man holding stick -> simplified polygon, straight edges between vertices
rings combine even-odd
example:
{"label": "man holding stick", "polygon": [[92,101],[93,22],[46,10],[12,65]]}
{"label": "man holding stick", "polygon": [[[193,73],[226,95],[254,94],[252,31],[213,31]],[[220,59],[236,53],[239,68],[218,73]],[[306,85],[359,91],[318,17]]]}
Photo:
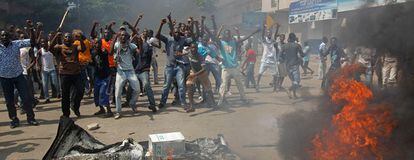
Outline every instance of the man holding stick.
{"label": "man holding stick", "polygon": [[80,45],[74,45],[74,41],[72,33],[65,33],[63,39],[63,44],[57,44],[57,39],[63,34],[59,31],[52,40],[50,47],[49,45],[49,50],[60,50],[60,52],[53,52],[60,55],[60,60],[59,71],[61,79],[62,99],[61,103],[62,107],[63,116],[68,117],[70,116],[71,87],[75,88],[74,89],[73,110],[76,116],[79,117],[81,116],[79,110],[83,91],[81,77],[81,66],[78,59],[79,52],[84,52],[86,49],[83,37],[77,36],[75,40],[79,41]]}

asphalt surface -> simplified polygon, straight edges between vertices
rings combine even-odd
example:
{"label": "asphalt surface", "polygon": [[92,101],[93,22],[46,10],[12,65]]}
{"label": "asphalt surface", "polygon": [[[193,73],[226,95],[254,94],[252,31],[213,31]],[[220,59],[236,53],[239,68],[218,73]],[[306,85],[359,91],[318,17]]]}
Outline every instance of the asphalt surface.
{"label": "asphalt surface", "polygon": [[[94,105],[92,97],[82,100],[81,111],[82,117],[74,122],[84,128],[89,124],[96,122],[100,123],[101,129],[88,132],[105,144],[111,144],[130,137],[138,141],[148,140],[148,134],[181,131],[187,140],[191,140],[203,137],[210,137],[214,138],[219,134],[223,134],[231,149],[243,159],[261,159],[265,160],[274,159],[302,159],[303,157],[294,155],[298,153],[306,153],[306,144],[302,142],[310,142],[312,136],[303,135],[301,132],[305,131],[320,119],[318,114],[309,115],[317,110],[321,97],[320,80],[316,80],[317,60],[312,56],[310,67],[315,70],[314,76],[302,76],[302,88],[298,91],[299,99],[289,99],[286,92],[273,92],[269,84],[271,76],[266,73],[261,82],[261,92],[257,93],[254,89],[246,89],[247,97],[251,103],[243,106],[239,101],[238,91],[234,83],[231,89],[232,95],[228,96],[229,105],[219,108],[210,108],[200,107],[191,113],[185,113],[183,108],[179,107],[168,106],[154,115],[147,107],[147,97],[139,97],[138,112],[134,114],[130,108],[123,108],[124,113],[122,118],[118,120],[93,116],[97,109]],[[21,126],[10,130],[8,116],[3,97],[1,94],[0,113],[0,159],[41,159],[50,146],[56,134],[59,118],[61,114],[60,103],[59,99],[53,99],[51,104],[40,104],[35,110],[36,117],[41,126],[26,126],[25,115],[19,115]],[[161,85],[152,85],[158,102],[161,94]],[[163,68],[163,61],[160,57],[159,64],[160,79],[162,80]],[[283,85],[286,89],[291,83],[287,77]],[[170,94],[168,103],[172,102],[173,95]],[[256,73],[259,68],[256,64]],[[312,120],[307,117],[317,118]],[[211,76],[212,83],[215,83]]]}

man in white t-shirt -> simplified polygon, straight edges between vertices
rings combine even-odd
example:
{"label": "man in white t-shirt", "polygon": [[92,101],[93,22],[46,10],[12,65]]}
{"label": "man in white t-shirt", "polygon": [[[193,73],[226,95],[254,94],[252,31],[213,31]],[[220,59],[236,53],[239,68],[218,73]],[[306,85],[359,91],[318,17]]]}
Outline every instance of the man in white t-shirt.
{"label": "man in white t-shirt", "polygon": [[[34,61],[31,60],[31,56],[33,56],[34,55],[30,55],[30,51],[31,47],[23,47],[25,48],[20,48],[20,59],[23,70],[23,75],[26,80],[28,88],[29,97],[32,102],[31,106],[34,108],[36,105],[38,101],[34,98],[34,92],[33,81],[30,74],[30,70],[33,66],[34,65]],[[22,34],[18,36],[20,40],[24,40],[26,35]],[[21,112],[24,113],[26,112],[22,109]],[[17,89],[15,95],[17,98]],[[21,102],[21,99],[19,99],[19,102]]]}
{"label": "man in white t-shirt", "polygon": [[319,70],[318,79],[321,80],[326,76],[326,60],[327,60],[326,56],[323,55],[327,52],[328,47],[327,45],[328,41],[327,37],[323,37],[322,40],[322,42],[319,47]]}
{"label": "man in white t-shirt", "polygon": [[57,93],[60,93],[60,88],[58,85],[57,73],[55,67],[54,62],[54,58],[53,54],[49,51],[46,49],[48,49],[48,45],[47,40],[43,39],[41,39],[40,44],[42,48],[39,50],[38,54],[37,61],[40,66],[42,75],[42,81],[44,93],[45,101],[45,103],[49,103],[50,101],[48,86],[49,86],[49,81],[51,78],[53,86],[56,86]]}
{"label": "man in white t-shirt", "polygon": [[259,91],[260,82],[261,78],[267,69],[273,77],[273,81],[277,80],[276,79],[277,72],[276,57],[276,40],[278,32],[278,27],[274,35],[274,39],[272,39],[272,34],[271,30],[268,30],[264,27],[263,26],[262,37],[261,42],[263,46],[263,53],[259,70],[258,78],[257,83],[256,90]]}

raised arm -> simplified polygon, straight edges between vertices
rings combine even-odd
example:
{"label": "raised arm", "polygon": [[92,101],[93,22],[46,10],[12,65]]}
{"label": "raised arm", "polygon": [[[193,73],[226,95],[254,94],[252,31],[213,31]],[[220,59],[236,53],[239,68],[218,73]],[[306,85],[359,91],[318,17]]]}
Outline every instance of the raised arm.
{"label": "raised arm", "polygon": [[211,32],[206,26],[204,27],[206,34],[207,32],[207,34],[212,40],[218,44],[220,43],[219,37],[214,35],[213,36],[213,32],[212,34]]}
{"label": "raised arm", "polygon": [[168,16],[167,16],[169,28],[170,30],[170,34],[171,36],[174,31],[174,27],[171,16],[171,11]]}
{"label": "raised arm", "polygon": [[116,33],[114,38],[112,40],[110,50],[110,55],[114,55],[114,52],[115,44],[117,41],[120,35],[118,34],[120,33]]}
{"label": "raised arm", "polygon": [[35,34],[32,21],[31,20],[27,20],[26,23],[27,23],[27,27],[29,32],[30,38],[30,42],[32,47],[36,45],[36,41]]}
{"label": "raised arm", "polygon": [[203,37],[204,35],[204,28],[205,22],[204,24],[206,17],[205,16],[201,16],[201,26],[200,27],[202,28],[198,30],[200,31],[201,30],[201,32],[199,34],[200,37]]}
{"label": "raised arm", "polygon": [[80,38],[74,40],[78,40],[80,42],[80,46],[77,47],[78,51],[81,52],[85,52],[87,48],[86,47],[85,43],[84,42],[86,37],[82,36],[80,36]]}
{"label": "raised arm", "polygon": [[223,30],[224,26],[222,25],[221,25],[219,30],[215,35],[215,37],[219,38],[221,34],[221,33]]}
{"label": "raised arm", "polygon": [[95,21],[93,24],[92,31],[91,29],[90,37],[93,39],[97,37],[96,27],[100,24],[99,23]]}
{"label": "raised arm", "polygon": [[143,14],[140,14],[135,22],[133,27],[136,28],[138,25],[140,21],[143,17]]}
{"label": "raised arm", "polygon": [[266,26],[265,21],[262,26],[262,30],[261,34],[262,32],[261,37],[263,41],[265,38],[266,30]]}
{"label": "raised arm", "polygon": [[[55,36],[53,37],[49,46],[48,45],[48,50],[51,51],[54,49],[59,49],[60,47],[60,45],[57,45],[57,40],[61,35],[62,37],[62,32],[57,32]],[[53,52],[51,53],[55,53],[57,52]]]}
{"label": "raised arm", "polygon": [[117,34],[116,33],[112,28],[112,25],[113,27],[116,23],[117,22],[113,21],[108,25],[107,29],[113,34]]}
{"label": "raised arm", "polygon": [[37,22],[36,27],[36,44],[39,44],[40,42],[40,40],[43,34],[43,24],[41,22]]}
{"label": "raised arm", "polygon": [[161,46],[161,42],[162,40],[165,44],[165,38],[162,34],[161,36],[161,33],[163,26],[167,21],[166,19],[162,19],[160,23],[160,25],[157,32],[156,37],[159,41],[158,40],[158,45]]}
{"label": "raised arm", "polygon": [[237,41],[238,41],[242,40],[241,39],[240,31],[238,27],[234,27],[235,33],[236,31]]}
{"label": "raised arm", "polygon": [[125,22],[124,20],[123,25],[127,25],[128,27],[132,32],[131,38],[132,37],[133,37],[138,34],[138,30],[128,22],[126,20]]}
{"label": "raised arm", "polygon": [[274,35],[274,40],[276,40],[279,34],[280,24],[278,23],[276,23],[276,29]]}
{"label": "raised arm", "polygon": [[195,21],[191,24],[194,26],[193,29],[195,27],[196,32],[194,33],[193,34],[193,39],[195,40],[199,40],[197,39],[201,37],[201,35],[199,27],[199,22],[197,21]]}
{"label": "raised arm", "polygon": [[211,15],[211,19],[213,27],[213,34],[216,35],[219,33],[217,29],[217,24],[216,23],[215,16],[213,15]]}
{"label": "raised arm", "polygon": [[248,39],[255,34],[261,31],[259,30],[261,29],[257,29],[256,31],[247,36],[243,38],[238,41],[237,42],[237,43],[241,43]]}

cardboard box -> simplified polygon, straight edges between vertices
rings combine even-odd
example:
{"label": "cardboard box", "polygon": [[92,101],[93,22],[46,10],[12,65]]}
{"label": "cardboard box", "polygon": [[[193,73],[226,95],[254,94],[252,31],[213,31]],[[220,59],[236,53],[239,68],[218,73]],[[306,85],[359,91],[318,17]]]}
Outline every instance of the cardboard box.
{"label": "cardboard box", "polygon": [[160,159],[158,158],[166,159],[169,157],[179,155],[185,153],[185,139],[181,132],[174,132],[173,133],[169,133],[153,134],[149,135],[149,150],[151,153],[151,157],[154,159]]}

